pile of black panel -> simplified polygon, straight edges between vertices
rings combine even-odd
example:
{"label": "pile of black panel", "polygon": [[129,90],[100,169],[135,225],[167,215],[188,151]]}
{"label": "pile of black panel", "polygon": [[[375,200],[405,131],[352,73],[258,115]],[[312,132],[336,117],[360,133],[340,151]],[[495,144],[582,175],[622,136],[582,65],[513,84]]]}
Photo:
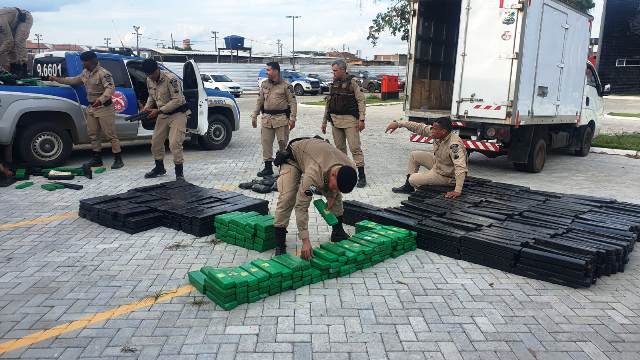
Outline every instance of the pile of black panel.
{"label": "pile of black panel", "polygon": [[268,201],[248,197],[238,193],[199,187],[184,181],[174,181],[132,189],[122,194],[103,196],[81,200],[79,214],[82,217],[107,227],[117,229],[132,234],[162,226],[182,231],[197,236],[205,236],[215,233],[214,222],[215,216],[235,211],[255,211],[262,214],[268,214]]}
{"label": "pile of black panel", "polygon": [[640,205],[618,202],[611,199],[537,191],[525,187],[468,177],[463,195],[456,200],[444,199],[444,193],[452,189],[445,187],[432,187],[416,191],[398,207],[384,209],[354,201],[345,201],[345,223],[350,224],[367,219],[384,224],[403,226],[418,233],[417,244],[419,248],[452,257],[538,279],[574,287],[587,287],[594,283],[598,277],[623,271],[640,233]]}

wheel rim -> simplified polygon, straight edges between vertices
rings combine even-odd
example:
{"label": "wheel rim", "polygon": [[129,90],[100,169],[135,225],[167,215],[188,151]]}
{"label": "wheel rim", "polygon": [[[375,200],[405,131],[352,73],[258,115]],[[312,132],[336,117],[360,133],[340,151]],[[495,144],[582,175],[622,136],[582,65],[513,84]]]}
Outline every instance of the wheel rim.
{"label": "wheel rim", "polygon": [[210,140],[211,141],[215,143],[222,143],[224,140],[226,136],[226,130],[223,125],[222,125],[218,123],[212,123],[209,127],[207,134],[207,136]]}
{"label": "wheel rim", "polygon": [[370,93],[374,93],[375,91],[375,86],[369,86],[369,91]]}
{"label": "wheel rim", "polygon": [[304,89],[303,91],[302,86],[298,85],[295,88],[296,95],[301,96],[304,94]]}
{"label": "wheel rim", "polygon": [[59,157],[63,150],[63,140],[59,135],[53,132],[42,132],[33,137],[31,144],[31,151],[35,158],[42,161],[50,161]]}

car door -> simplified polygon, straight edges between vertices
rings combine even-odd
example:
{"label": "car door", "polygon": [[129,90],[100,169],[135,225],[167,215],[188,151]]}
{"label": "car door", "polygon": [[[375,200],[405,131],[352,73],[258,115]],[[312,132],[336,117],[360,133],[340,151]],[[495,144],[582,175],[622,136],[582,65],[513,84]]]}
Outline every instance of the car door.
{"label": "car door", "polygon": [[600,83],[596,73],[592,65],[587,64],[585,76],[585,87],[583,99],[583,109],[581,119],[581,125],[585,125],[592,121],[593,121],[597,124],[599,119],[603,116],[604,108],[603,100],[601,96]]}
{"label": "car door", "polygon": [[113,106],[116,113],[116,131],[120,139],[135,139],[138,134],[138,122],[129,122],[124,120],[128,115],[132,115],[138,113],[138,106],[135,92],[133,89],[130,77],[124,62],[122,59],[111,59],[104,58],[99,59],[100,65],[110,72],[112,75],[116,89],[112,97]]}
{"label": "car door", "polygon": [[183,64],[183,92],[191,113],[187,123],[187,130],[201,135],[205,134],[208,128],[208,110],[207,97],[197,64],[194,60],[190,60]]}

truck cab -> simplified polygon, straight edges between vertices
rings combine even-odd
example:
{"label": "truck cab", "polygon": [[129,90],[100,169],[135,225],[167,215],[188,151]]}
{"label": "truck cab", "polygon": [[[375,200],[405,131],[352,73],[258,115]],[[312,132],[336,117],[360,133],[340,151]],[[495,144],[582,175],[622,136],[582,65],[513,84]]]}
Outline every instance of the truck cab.
{"label": "truck cab", "polygon": [[[10,149],[13,157],[35,166],[48,166],[63,164],[69,156],[74,145],[87,144],[89,140],[86,131],[84,109],[89,106],[84,85],[70,86],[45,81],[42,86],[0,86],[0,145]],[[191,112],[187,125],[188,136],[199,143],[205,149],[215,150],[225,148],[231,140],[232,132],[239,129],[239,108],[231,94],[204,89],[196,62],[190,61],[183,64],[183,92]],[[113,105],[116,112],[116,127],[119,138],[124,141],[131,140],[149,139],[154,131],[143,128],[140,122],[127,122],[125,118],[141,111],[148,98],[146,75],[141,68],[143,58],[106,53],[97,53],[99,63],[113,75],[116,89],[112,97]],[[44,78],[50,76],[78,76],[83,69],[78,52],[52,52],[36,55],[33,66],[33,76]],[[161,70],[170,71],[165,67],[161,65]]]}

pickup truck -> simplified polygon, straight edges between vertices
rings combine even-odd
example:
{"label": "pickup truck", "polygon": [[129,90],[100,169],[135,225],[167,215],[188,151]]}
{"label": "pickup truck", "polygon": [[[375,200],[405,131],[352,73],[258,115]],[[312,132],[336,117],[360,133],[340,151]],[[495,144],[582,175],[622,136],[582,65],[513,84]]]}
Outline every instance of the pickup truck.
{"label": "pickup truck", "polygon": [[[64,163],[70,155],[74,145],[89,143],[84,112],[88,104],[84,86],[68,86],[46,81],[40,86],[16,86],[0,85],[0,145],[8,157],[31,166],[56,166]],[[187,125],[187,135],[204,149],[211,150],[225,149],[232,137],[232,132],[240,128],[240,111],[232,94],[204,88],[197,65],[194,61],[187,61],[183,67],[183,91],[191,110]],[[148,98],[145,73],[141,69],[143,58],[107,53],[97,53],[101,65],[113,74],[116,90],[112,98],[116,114],[117,134],[122,141],[131,140],[150,139],[153,131],[144,129],[139,122],[129,122],[124,119],[140,111]],[[33,64],[33,76],[44,78],[51,76],[77,76],[83,69],[78,52],[50,52],[37,55]],[[161,65],[163,70],[169,70]]]}
{"label": "pickup truck", "polygon": [[[314,95],[321,93],[321,85],[319,80],[308,77],[296,71],[285,69],[281,70],[281,78],[287,81],[294,89],[294,93],[298,96],[302,96],[308,93]],[[258,88],[260,88],[262,82],[267,79],[266,69],[262,69],[259,73],[258,78]]]}
{"label": "pickup truck", "polygon": [[[506,154],[517,171],[542,172],[549,150],[562,149],[578,156],[588,156],[592,139],[598,132],[598,122],[603,116],[603,96],[610,92],[610,86],[602,84],[594,67],[587,60],[589,43],[593,18],[559,0],[540,0],[532,1],[510,0],[493,1],[479,0],[422,0],[411,2],[412,11],[405,113],[410,120],[431,123],[435,117],[450,117],[468,151],[481,153],[491,158]],[[415,134],[410,137],[412,142],[428,143],[432,140]]]}

